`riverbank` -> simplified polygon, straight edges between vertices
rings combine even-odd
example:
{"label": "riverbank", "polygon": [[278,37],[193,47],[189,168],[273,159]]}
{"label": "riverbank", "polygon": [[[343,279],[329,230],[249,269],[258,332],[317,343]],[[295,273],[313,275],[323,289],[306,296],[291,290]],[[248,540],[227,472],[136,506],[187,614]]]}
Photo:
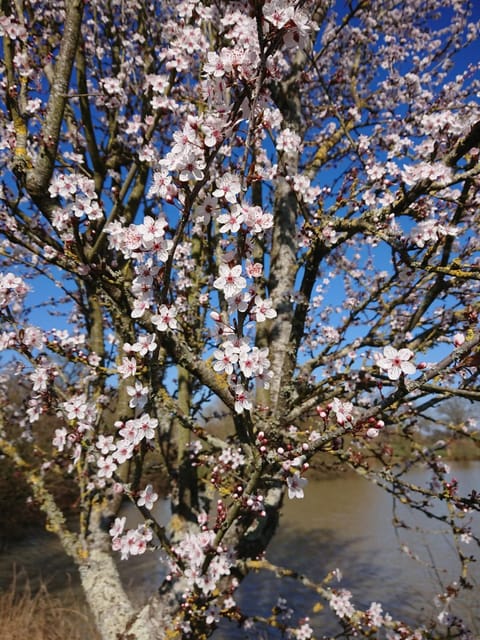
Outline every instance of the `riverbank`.
{"label": "riverbank", "polygon": [[[2,516],[0,520],[0,552],[9,540],[19,540],[33,532],[44,527],[44,516],[38,507],[30,500],[30,489],[22,477],[5,458],[0,465],[0,512]],[[480,461],[480,444],[460,437],[459,439],[453,439],[442,448],[436,448],[436,454],[447,462],[466,463]],[[351,469],[331,453],[318,453],[312,461],[308,476],[309,480],[319,480],[347,473]],[[50,488],[57,502],[67,516],[74,515],[78,501],[78,491],[71,478],[59,478]],[[412,443],[408,438],[389,434],[384,443],[391,449],[391,463],[400,462],[412,458]],[[166,495],[165,482],[152,473],[149,479],[161,497]],[[432,438],[425,438],[424,446],[431,446],[435,443]],[[435,439],[437,446],[440,438]]]}

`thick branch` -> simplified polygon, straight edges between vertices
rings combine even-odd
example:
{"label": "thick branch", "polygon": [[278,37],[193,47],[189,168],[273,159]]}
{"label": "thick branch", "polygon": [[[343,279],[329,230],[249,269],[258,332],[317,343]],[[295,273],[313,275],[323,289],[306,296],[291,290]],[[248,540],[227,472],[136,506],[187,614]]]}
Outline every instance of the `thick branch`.
{"label": "thick branch", "polygon": [[27,174],[26,188],[29,194],[39,207],[47,216],[51,214],[54,203],[48,195],[48,188],[53,172],[68,93],[71,74],[79,42],[84,4],[83,0],[71,0],[66,3],[66,16],[63,34],[58,57],[55,67],[54,76],[42,131],[42,145],[33,167]]}

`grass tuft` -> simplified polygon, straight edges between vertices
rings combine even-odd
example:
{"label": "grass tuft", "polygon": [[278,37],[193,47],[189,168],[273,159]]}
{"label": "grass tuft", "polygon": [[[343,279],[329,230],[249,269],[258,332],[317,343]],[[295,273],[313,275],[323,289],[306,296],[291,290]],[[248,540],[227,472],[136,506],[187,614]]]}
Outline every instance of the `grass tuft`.
{"label": "grass tuft", "polygon": [[49,593],[46,585],[42,583],[37,591],[33,592],[28,581],[21,580],[22,585],[20,591],[18,575],[14,577],[9,589],[0,594],[0,627],[2,640],[101,640],[94,627],[86,610],[81,610],[75,604],[70,605],[64,597],[60,598]]}

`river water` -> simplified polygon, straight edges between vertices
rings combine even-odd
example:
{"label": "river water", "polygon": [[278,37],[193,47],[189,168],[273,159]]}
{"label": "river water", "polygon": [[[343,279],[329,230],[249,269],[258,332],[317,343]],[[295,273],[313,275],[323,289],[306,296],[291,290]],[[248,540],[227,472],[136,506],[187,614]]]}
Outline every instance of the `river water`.
{"label": "river water", "polygon": [[[286,500],[278,533],[266,555],[272,563],[291,568],[318,582],[334,569],[339,569],[344,577],[337,587],[351,590],[355,606],[367,608],[372,601],[381,602],[390,614],[411,624],[424,624],[439,613],[433,597],[458,577],[460,565],[444,525],[400,505],[394,513],[408,526],[396,530],[392,525],[393,499],[381,489],[354,474],[344,474],[308,483],[303,500]],[[40,575],[57,596],[63,592],[80,597],[78,579],[75,569],[65,557],[55,537],[47,534],[36,534],[17,543],[12,542],[0,553],[0,588],[8,587],[14,567],[24,570],[34,584]],[[317,637],[339,630],[327,608],[313,614],[313,606],[319,599],[293,579],[277,579],[273,574],[249,574],[235,596],[246,614],[268,615],[280,596],[294,609],[293,619],[309,616]],[[160,583],[164,573],[164,565],[149,553],[119,564],[125,584],[137,601],[141,601],[152,586]],[[462,599],[453,606],[453,612],[462,616],[480,639],[480,563],[472,566],[470,578],[474,589],[462,592]],[[480,461],[467,464],[452,465],[452,474],[459,482],[460,494],[480,489]],[[223,623],[214,636],[219,640],[239,640],[245,638],[245,633],[231,624]],[[468,545],[462,544],[463,553],[479,556],[474,541]],[[480,532],[480,519],[476,516],[471,523],[473,532],[478,536]],[[426,479],[425,472],[417,471],[409,479],[418,482]],[[404,552],[406,545],[418,559]],[[266,631],[262,638],[277,637]],[[167,504],[159,506],[166,514]]]}

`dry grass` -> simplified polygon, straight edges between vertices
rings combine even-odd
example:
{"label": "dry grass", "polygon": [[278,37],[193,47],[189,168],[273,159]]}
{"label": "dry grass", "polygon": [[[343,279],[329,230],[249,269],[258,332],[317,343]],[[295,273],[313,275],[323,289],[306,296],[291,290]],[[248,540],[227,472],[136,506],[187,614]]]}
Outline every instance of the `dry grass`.
{"label": "dry grass", "polygon": [[101,640],[88,617],[87,613],[74,604],[69,605],[65,598],[59,598],[49,593],[45,585],[41,585],[38,591],[33,593],[27,581],[20,591],[19,586],[20,581],[15,578],[8,590],[0,594],[0,632],[2,640]]}

